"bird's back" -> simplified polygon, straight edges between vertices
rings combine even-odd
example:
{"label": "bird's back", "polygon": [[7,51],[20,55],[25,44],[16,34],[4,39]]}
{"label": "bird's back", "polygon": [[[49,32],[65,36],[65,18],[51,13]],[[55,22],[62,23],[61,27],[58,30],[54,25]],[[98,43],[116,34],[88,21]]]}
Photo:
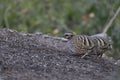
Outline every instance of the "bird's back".
{"label": "bird's back", "polygon": [[84,35],[75,35],[70,41],[69,39],[68,46],[73,52],[74,52],[78,53],[83,54],[87,52],[92,50],[93,48],[94,46],[95,48],[95,45],[92,38],[90,36]]}
{"label": "bird's back", "polygon": [[96,48],[97,54],[103,56],[101,55],[107,51],[113,50],[112,49],[112,42],[111,38],[107,36],[107,34],[106,34],[103,33],[94,35],[90,36],[94,39],[94,43],[98,46]]}

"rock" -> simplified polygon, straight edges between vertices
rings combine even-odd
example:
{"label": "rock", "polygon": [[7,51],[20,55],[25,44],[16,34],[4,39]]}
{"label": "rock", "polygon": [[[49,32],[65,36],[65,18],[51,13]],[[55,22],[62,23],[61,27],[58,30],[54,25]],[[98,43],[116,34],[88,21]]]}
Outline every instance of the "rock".
{"label": "rock", "polygon": [[9,29],[0,29],[0,76],[0,80],[120,80],[119,76],[117,73],[117,72],[119,68],[115,63],[107,58],[106,59],[102,58],[101,61],[93,56],[89,57],[89,56],[84,59],[82,59],[78,56],[74,56],[70,55],[70,52],[66,45],[67,40],[62,39],[64,38],[57,37],[53,37],[48,35],[40,34],[36,34],[20,33],[16,31]]}

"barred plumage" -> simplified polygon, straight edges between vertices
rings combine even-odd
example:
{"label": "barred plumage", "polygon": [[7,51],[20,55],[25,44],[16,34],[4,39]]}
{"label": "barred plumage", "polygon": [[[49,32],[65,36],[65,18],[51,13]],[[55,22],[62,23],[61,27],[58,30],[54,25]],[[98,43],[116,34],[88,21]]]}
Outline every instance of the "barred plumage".
{"label": "barred plumage", "polygon": [[107,51],[111,51],[112,49],[112,42],[111,38],[106,35],[108,34],[102,33],[94,35],[90,36],[94,39],[95,44],[97,44],[97,49],[96,47],[97,55],[100,57],[102,57],[103,53],[105,53]]}
{"label": "barred plumage", "polygon": [[89,36],[85,35],[74,35],[71,33],[72,34],[68,33],[65,33],[64,37],[65,35],[65,38],[69,39],[68,44],[69,49],[73,52],[81,54],[82,54],[84,55],[80,58],[83,58],[95,49],[92,48],[95,48],[94,40]]}
{"label": "barred plumage", "polygon": [[92,53],[93,54],[97,54],[100,58],[102,55],[102,54],[108,50],[109,50],[113,47],[110,46],[112,46],[111,42],[111,38],[110,40],[109,37],[105,34],[98,34],[90,36],[84,35],[75,35],[71,33],[65,33],[64,37],[65,35],[65,39],[66,37],[69,41],[68,42],[68,46],[71,51],[76,53],[83,54],[82,58],[83,58],[87,55]]}

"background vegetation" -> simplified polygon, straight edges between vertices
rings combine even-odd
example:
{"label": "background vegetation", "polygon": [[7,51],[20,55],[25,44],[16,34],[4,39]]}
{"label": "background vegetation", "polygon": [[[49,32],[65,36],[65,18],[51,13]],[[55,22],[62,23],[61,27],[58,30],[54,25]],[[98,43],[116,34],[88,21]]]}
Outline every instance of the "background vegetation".
{"label": "background vegetation", "polygon": [[[0,27],[2,28],[6,28],[15,29],[18,31],[33,33],[36,32],[41,32],[55,36],[61,36],[66,32],[75,32],[78,34],[86,34],[88,35],[95,34],[99,33],[103,31],[105,26],[109,21],[111,18],[115,13],[115,12],[120,5],[120,0],[0,0]],[[111,35],[114,43],[114,51],[112,56],[117,59],[120,59],[120,16],[119,14],[109,30],[107,32],[110,37]]]}

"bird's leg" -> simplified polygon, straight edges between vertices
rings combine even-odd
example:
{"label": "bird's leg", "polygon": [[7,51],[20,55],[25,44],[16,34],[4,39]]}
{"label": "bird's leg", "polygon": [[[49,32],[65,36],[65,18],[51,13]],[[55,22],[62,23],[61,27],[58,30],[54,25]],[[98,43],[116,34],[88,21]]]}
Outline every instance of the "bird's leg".
{"label": "bird's leg", "polygon": [[98,59],[101,59],[103,54],[104,53],[100,53],[98,57],[100,58]]}
{"label": "bird's leg", "polygon": [[88,56],[88,52],[86,52],[81,58],[83,59],[87,54]]}

